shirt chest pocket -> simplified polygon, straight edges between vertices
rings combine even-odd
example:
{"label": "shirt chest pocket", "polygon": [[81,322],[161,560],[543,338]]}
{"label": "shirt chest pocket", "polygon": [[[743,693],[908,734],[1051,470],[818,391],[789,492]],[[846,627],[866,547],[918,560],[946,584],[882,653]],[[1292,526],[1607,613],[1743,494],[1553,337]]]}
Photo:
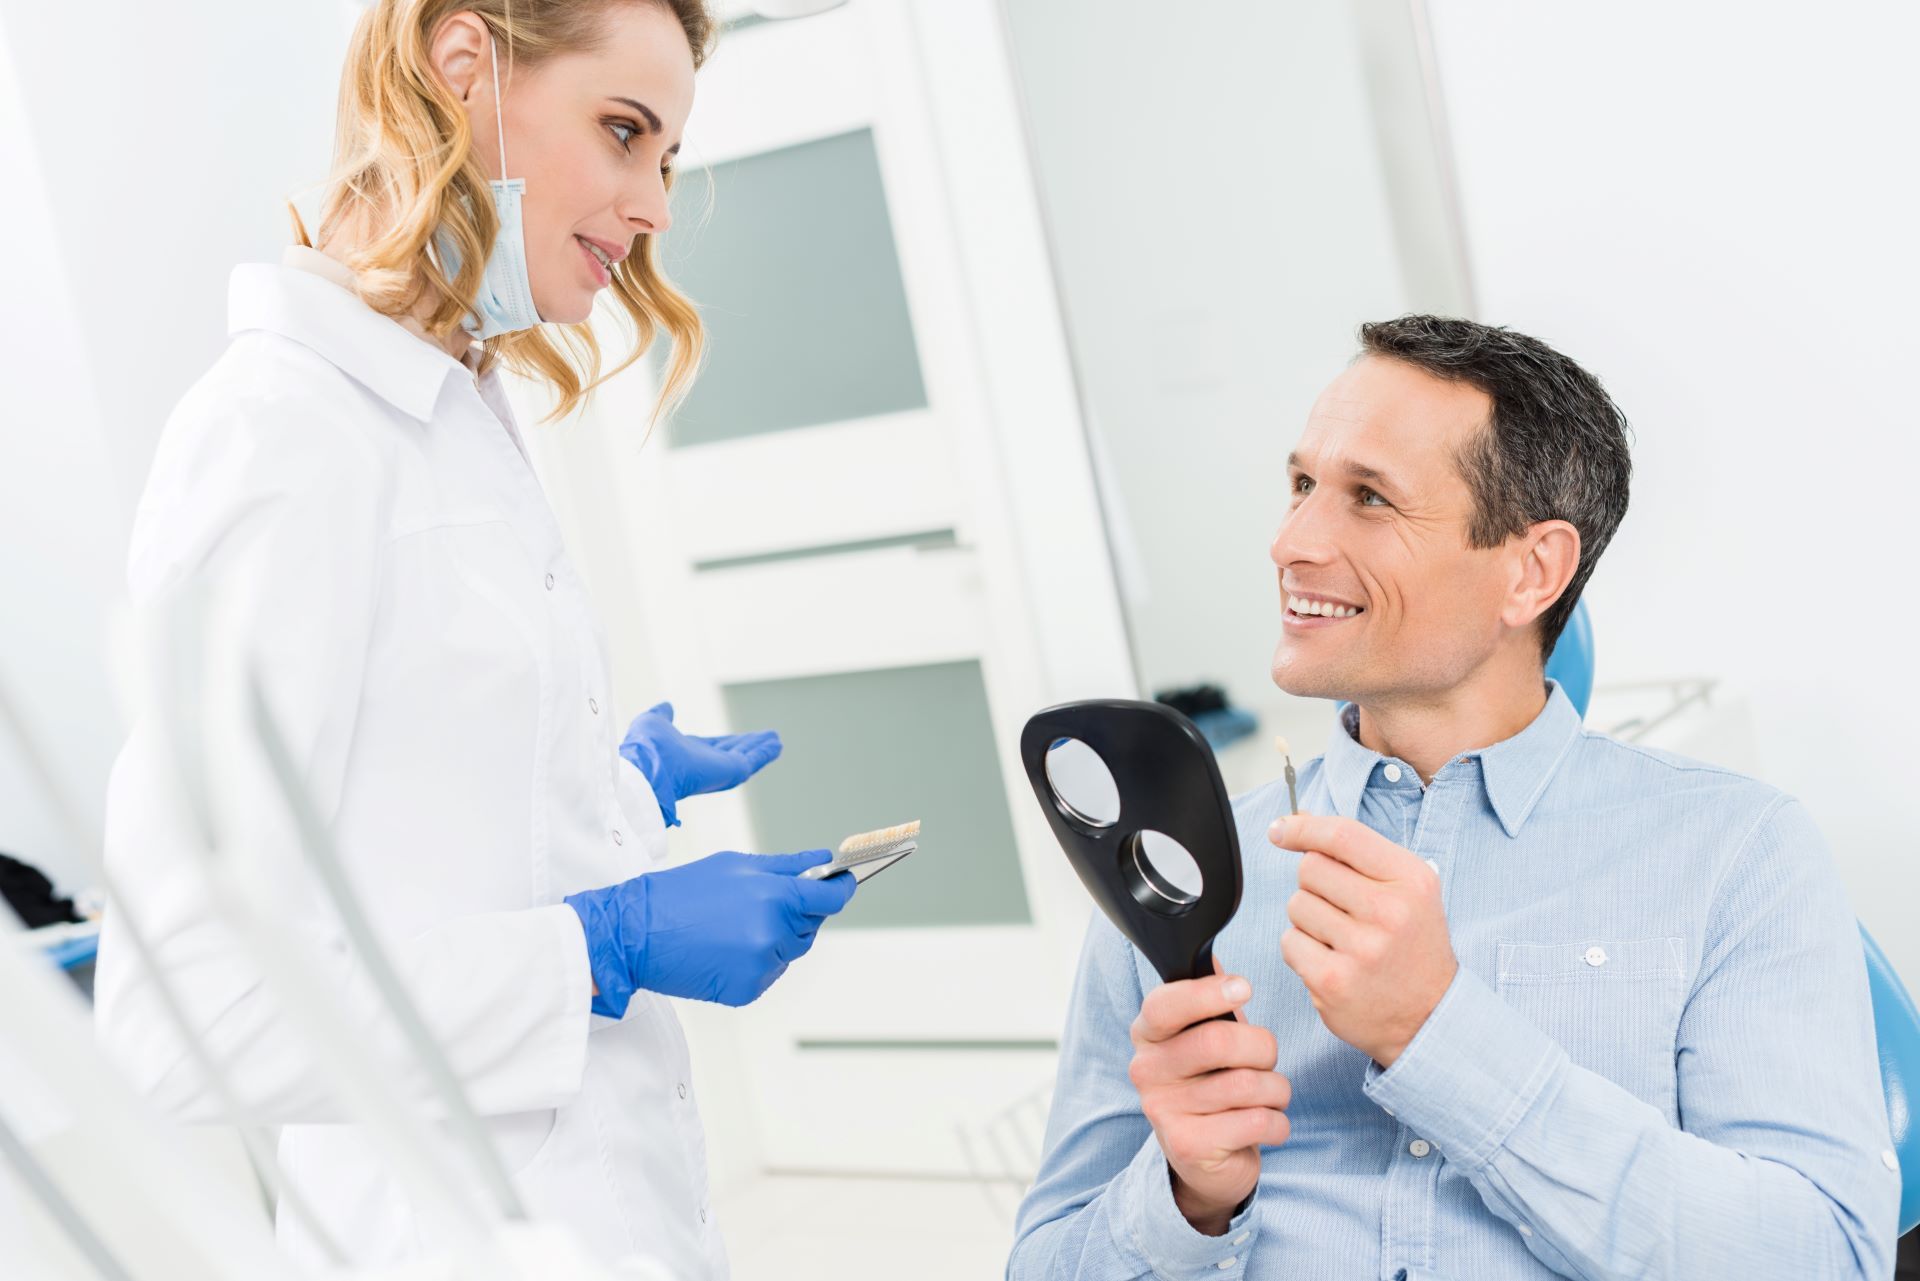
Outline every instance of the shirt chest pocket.
{"label": "shirt chest pocket", "polygon": [[1676,1100],[1676,1035],[1687,989],[1685,940],[1677,936],[1628,940],[1593,939],[1561,943],[1498,942],[1497,947],[1497,990],[1502,999],[1562,1046],[1575,1064],[1617,1083],[1673,1120]]}

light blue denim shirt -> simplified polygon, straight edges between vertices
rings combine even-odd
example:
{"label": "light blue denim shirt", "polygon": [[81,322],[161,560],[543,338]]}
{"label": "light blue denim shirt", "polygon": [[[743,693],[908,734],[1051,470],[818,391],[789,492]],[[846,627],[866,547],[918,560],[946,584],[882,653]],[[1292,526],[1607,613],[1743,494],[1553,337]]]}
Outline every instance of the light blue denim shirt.
{"label": "light blue denim shirt", "polygon": [[1271,846],[1266,828],[1287,809],[1284,783],[1236,799],[1245,870],[1243,906],[1215,947],[1222,964],[1253,983],[1248,1019],[1273,1031],[1293,1093],[1290,1140],[1265,1152],[1255,1197],[1220,1238],[1196,1233],[1174,1207],[1166,1163],[1128,1078],[1130,1024],[1157,976],[1103,917],[1091,926],[1077,979],[1039,1178],[1021,1208],[1007,1276],[1022,1281],[1219,1278],[1498,1281],[1553,1277],[1812,1281],[1891,1277],[1899,1186],[1881,1088],[1861,940],[1826,846],[1804,809],[1788,795],[1733,773],[1589,732],[1557,687],[1540,716],[1516,737],[1449,762],[1424,789],[1412,768],[1359,745],[1350,707],[1327,752],[1301,772],[1303,809],[1354,817],[1437,866],[1459,973],[1416,1038],[1386,1072],[1326,1031],[1278,948],[1300,856]]}

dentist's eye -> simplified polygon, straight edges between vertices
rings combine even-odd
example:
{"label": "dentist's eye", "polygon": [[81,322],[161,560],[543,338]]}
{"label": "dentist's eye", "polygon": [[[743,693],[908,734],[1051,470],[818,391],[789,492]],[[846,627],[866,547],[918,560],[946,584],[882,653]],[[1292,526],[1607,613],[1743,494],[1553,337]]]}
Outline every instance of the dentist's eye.
{"label": "dentist's eye", "polygon": [[630,151],[630,144],[632,139],[640,134],[638,127],[624,121],[609,121],[606,126],[612,132],[624,150]]}
{"label": "dentist's eye", "polygon": [[1295,495],[1304,496],[1312,491],[1314,483],[1311,477],[1305,475],[1301,475],[1294,478],[1292,485],[1292,491]]}
{"label": "dentist's eye", "polygon": [[1386,507],[1391,505],[1383,497],[1376,492],[1363,486],[1359,491],[1359,498],[1362,506],[1373,506]]}

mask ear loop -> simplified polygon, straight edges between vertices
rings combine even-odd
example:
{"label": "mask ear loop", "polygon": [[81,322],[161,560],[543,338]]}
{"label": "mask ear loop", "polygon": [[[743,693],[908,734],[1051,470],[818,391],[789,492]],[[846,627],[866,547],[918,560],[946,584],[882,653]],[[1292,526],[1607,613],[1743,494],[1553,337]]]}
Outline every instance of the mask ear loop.
{"label": "mask ear loop", "polygon": [[504,183],[507,179],[505,159],[503,112],[502,108],[497,49],[497,40],[490,35],[490,50],[495,97],[497,138],[500,152],[500,180]]}

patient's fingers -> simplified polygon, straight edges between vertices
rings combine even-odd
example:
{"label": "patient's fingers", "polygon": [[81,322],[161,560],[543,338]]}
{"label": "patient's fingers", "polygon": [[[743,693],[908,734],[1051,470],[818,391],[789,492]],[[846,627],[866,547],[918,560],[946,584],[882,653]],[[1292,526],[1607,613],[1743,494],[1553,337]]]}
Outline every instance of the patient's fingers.
{"label": "patient's fingers", "polygon": [[1212,978],[1168,982],[1146,994],[1141,1010],[1130,1031],[1136,1046],[1166,1041],[1195,1024],[1238,1009],[1251,997],[1248,981],[1239,975]]}
{"label": "patient's fingers", "polygon": [[1170,1133],[1159,1136],[1163,1151],[1174,1165],[1207,1166],[1249,1147],[1274,1146],[1284,1143],[1290,1135],[1290,1122],[1284,1113],[1264,1108],[1256,1108],[1183,1118],[1182,1123]]}
{"label": "patient's fingers", "polygon": [[1251,1108],[1285,1110],[1291,1103],[1291,1083],[1285,1075],[1273,1071],[1248,1068],[1218,1070],[1192,1079],[1174,1088],[1174,1106],[1182,1111],[1194,1114],[1208,1114]]}
{"label": "patient's fingers", "polygon": [[1277,1061],[1278,1043],[1268,1030],[1248,1023],[1210,1020],[1185,1030],[1168,1041],[1138,1046],[1129,1072],[1136,1087],[1169,1084],[1222,1069],[1245,1068],[1271,1072]]}

